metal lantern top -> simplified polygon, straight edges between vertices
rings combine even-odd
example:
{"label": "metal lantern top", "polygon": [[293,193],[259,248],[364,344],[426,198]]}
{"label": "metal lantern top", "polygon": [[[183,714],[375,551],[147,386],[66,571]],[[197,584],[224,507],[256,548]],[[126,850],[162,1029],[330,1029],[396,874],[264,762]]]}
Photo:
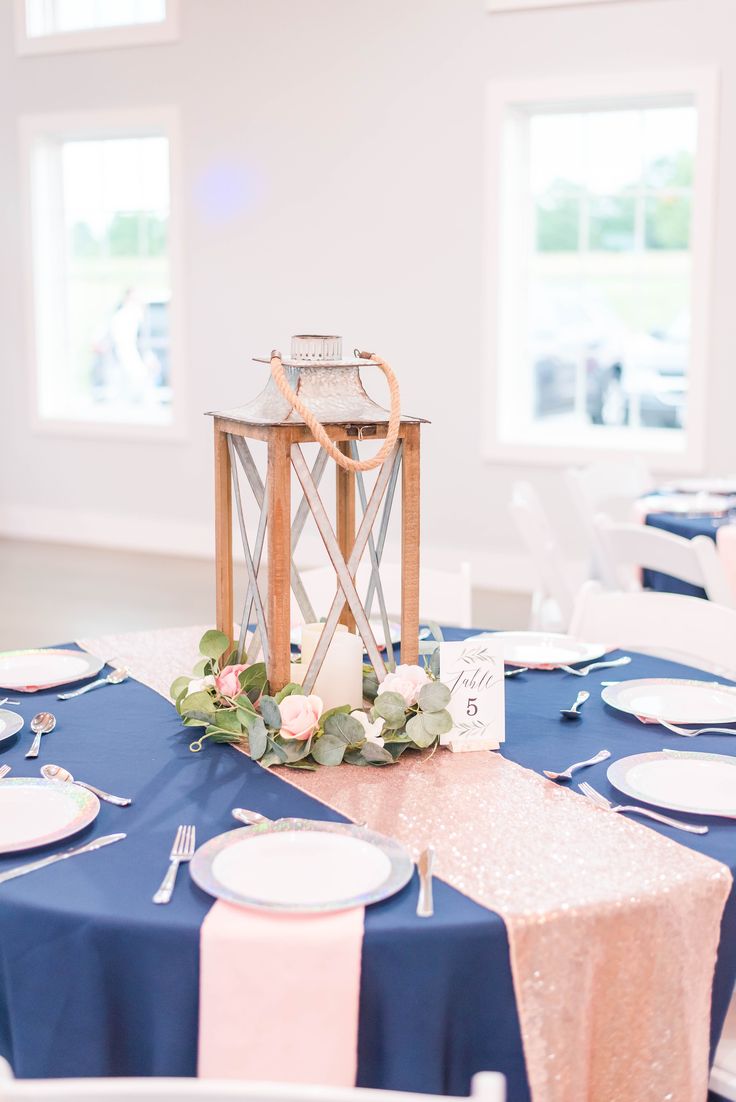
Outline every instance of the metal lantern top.
{"label": "metal lantern top", "polygon": [[[359,357],[356,349],[355,358],[343,358],[342,340],[341,336],[309,335],[292,336],[290,358],[281,358],[285,375],[290,386],[322,424],[381,424],[389,421],[389,411],[372,400],[364,389],[359,368],[371,361]],[[305,423],[298,412],[294,410],[275,384],[273,378],[269,378],[264,390],[253,400],[239,407],[214,414],[231,421],[262,426]],[[422,419],[402,415],[401,421],[417,423]],[[255,362],[269,364],[271,359],[255,357]]]}

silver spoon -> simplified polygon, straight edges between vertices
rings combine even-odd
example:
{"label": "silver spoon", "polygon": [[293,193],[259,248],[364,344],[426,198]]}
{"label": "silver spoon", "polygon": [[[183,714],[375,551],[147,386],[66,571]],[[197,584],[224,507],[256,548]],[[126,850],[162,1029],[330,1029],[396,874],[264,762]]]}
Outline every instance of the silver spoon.
{"label": "silver spoon", "polygon": [[96,680],[76,690],[59,694],[57,695],[57,699],[64,700],[72,699],[104,685],[116,685],[121,683],[127,679],[129,675],[127,668],[119,668],[114,670],[105,677]]}
{"label": "silver spoon", "polygon": [[88,790],[104,801],[121,807],[128,806],[132,803],[132,799],[114,796],[85,782],[77,781],[69,771],[57,765],[47,764],[41,767],[41,774],[45,779],[73,783]]}
{"label": "silver spoon", "polygon": [[6,776],[10,772],[12,767],[8,764],[3,764],[5,765],[0,766],[0,779]]}
{"label": "silver spoon", "polygon": [[547,770],[543,770],[544,775],[551,780],[555,781],[571,779],[572,773],[584,767],[591,766],[607,759],[612,755],[609,750],[605,749],[593,757],[584,761],[574,763],[565,770],[561,772],[555,772]]}
{"label": "silver spoon", "polygon": [[512,677],[528,672],[529,667],[519,667],[504,671],[504,677],[508,678]]}
{"label": "silver spoon", "polygon": [[590,698],[590,693],[584,690],[579,692],[571,709],[561,709],[560,713],[562,717],[568,720],[577,720],[581,718],[579,708]]}
{"label": "silver spoon", "polygon": [[29,751],[26,753],[25,758],[37,758],[39,753],[42,735],[48,733],[53,730],[56,725],[56,718],[51,712],[40,712],[33,717],[30,724],[31,729],[34,733],[35,737]]}
{"label": "silver spoon", "polygon": [[231,815],[238,821],[248,826],[272,822],[274,821],[257,812],[242,808],[237,807],[232,809]]}

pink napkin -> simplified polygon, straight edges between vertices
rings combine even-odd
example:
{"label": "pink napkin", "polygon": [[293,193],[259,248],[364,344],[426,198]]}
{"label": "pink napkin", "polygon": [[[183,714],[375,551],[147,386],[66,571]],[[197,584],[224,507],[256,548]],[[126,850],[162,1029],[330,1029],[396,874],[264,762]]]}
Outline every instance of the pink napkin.
{"label": "pink napkin", "polygon": [[309,1083],[336,1086],[353,1086],[356,1078],[360,981],[364,917],[363,908],[327,915],[275,915],[246,910],[218,900],[206,916],[200,932],[200,1000],[198,1076],[202,1077]]}

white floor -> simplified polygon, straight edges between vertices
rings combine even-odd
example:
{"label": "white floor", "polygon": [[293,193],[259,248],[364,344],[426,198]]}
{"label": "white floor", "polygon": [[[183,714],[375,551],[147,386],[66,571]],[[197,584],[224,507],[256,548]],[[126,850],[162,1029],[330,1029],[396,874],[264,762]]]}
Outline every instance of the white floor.
{"label": "white floor", "polygon": [[[139,629],[214,622],[214,570],[213,561],[85,548],[44,543],[0,540],[0,650],[72,641],[80,636]],[[517,628],[526,626],[530,601],[526,595],[476,591],[474,598],[474,623],[482,627]]]}

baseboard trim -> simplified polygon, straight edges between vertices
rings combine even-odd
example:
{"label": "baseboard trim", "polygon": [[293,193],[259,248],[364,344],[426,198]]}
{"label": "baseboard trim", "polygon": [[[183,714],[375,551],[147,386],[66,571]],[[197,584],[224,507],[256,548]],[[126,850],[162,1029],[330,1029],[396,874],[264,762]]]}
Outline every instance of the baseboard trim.
{"label": "baseboard trim", "polygon": [[[94,511],[11,505],[0,510],[0,537],[131,552],[209,559],[214,557],[214,537],[210,525],[166,518]],[[453,569],[461,562],[470,562],[474,588],[524,594],[532,592],[535,583],[531,560],[522,554],[503,551],[487,551],[455,545],[438,545],[426,542],[422,550],[422,560],[426,566]],[[300,546],[298,558],[301,566],[313,565],[320,560],[314,540]],[[234,556],[243,562],[237,534],[234,539]],[[398,550],[387,547],[387,558],[396,558]]]}

